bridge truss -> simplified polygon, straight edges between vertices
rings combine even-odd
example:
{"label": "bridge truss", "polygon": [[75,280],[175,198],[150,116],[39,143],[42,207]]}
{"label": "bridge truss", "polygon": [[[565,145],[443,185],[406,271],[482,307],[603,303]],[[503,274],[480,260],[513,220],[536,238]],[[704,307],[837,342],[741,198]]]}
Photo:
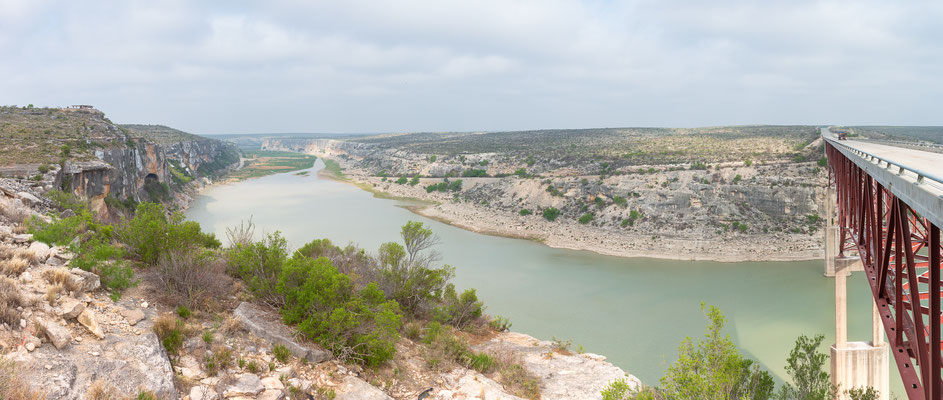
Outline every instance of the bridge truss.
{"label": "bridge truss", "polygon": [[[871,174],[884,176],[862,168],[860,160],[864,159],[893,174],[895,167],[899,168],[898,176],[902,176],[906,169],[886,161],[886,168],[881,165],[881,160],[859,158],[859,164],[850,158],[857,158],[841,145],[831,141],[825,141],[831,182],[836,188],[841,252],[857,252],[861,260],[893,354],[909,399],[943,399],[943,382],[941,378],[941,323],[941,255],[940,228],[929,219],[923,217],[886,185],[895,185],[886,179],[879,179]],[[924,178],[918,174],[913,184],[920,185]]]}

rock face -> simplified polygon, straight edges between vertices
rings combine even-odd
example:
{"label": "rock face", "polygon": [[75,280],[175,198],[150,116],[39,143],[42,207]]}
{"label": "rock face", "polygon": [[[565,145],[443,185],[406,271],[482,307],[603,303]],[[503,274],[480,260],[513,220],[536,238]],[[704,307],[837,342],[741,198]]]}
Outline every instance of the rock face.
{"label": "rock face", "polygon": [[641,383],[637,378],[626,373],[621,369],[605,361],[605,357],[589,353],[567,355],[556,353],[549,357],[553,344],[545,341],[540,341],[528,335],[512,332],[501,334],[489,341],[473,347],[479,351],[522,353],[522,364],[529,371],[541,379],[541,394],[544,399],[567,400],[601,399],[601,391],[611,382],[618,379],[626,379],[630,386],[637,388]]}
{"label": "rock face", "polygon": [[94,290],[100,287],[100,277],[96,274],[76,268],[72,268],[69,272],[77,278],[76,281],[80,286],[80,290],[84,292],[89,292]]}
{"label": "rock face", "polygon": [[[454,390],[441,391],[437,393],[437,398],[446,398],[450,399],[454,398],[465,399],[479,398],[493,400],[523,400],[522,398],[506,393],[500,384],[476,371],[462,368],[457,368],[444,377],[449,386],[454,388]],[[549,399],[552,397],[544,397]]]}
{"label": "rock face", "polygon": [[18,373],[35,388],[46,391],[48,399],[83,399],[89,385],[97,379],[103,379],[112,384],[123,393],[137,393],[140,387],[152,391],[160,398],[177,398],[177,393],[173,382],[174,376],[170,362],[163,350],[156,335],[149,332],[138,336],[108,336],[104,341],[91,343],[87,341],[63,350],[58,350],[48,346],[42,346],[30,353],[23,351],[12,354]]}
{"label": "rock face", "polygon": [[303,358],[309,363],[316,364],[331,359],[331,354],[312,344],[302,344],[294,339],[291,329],[272,316],[256,306],[246,302],[242,302],[233,313],[234,317],[241,322],[243,326],[255,335],[276,344],[281,344],[290,350],[296,357]]}
{"label": "rock face", "polygon": [[231,145],[217,140],[204,139],[175,143],[161,144],[139,139],[126,145],[97,150],[95,154],[99,160],[83,162],[67,162],[56,178],[55,185],[60,187],[66,186],[75,194],[89,198],[96,209],[104,206],[103,199],[109,195],[119,198],[132,198],[139,201],[146,199],[144,189],[146,182],[153,181],[159,184],[168,184],[172,182],[171,161],[176,162],[184,171],[192,176],[200,176],[201,167],[224,157],[223,153],[232,152]]}
{"label": "rock face", "polygon": [[337,395],[336,400],[392,400],[392,398],[379,389],[360,379],[352,376],[346,376],[341,385],[336,389]]}
{"label": "rock face", "polygon": [[99,339],[104,339],[104,334],[102,330],[98,324],[93,311],[89,309],[86,309],[78,316],[77,321],[91,333]]}

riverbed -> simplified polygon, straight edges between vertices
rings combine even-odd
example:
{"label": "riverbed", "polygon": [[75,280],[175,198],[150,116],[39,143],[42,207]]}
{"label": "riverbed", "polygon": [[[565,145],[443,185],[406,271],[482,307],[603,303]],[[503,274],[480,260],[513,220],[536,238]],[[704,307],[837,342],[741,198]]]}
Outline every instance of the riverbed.
{"label": "riverbed", "polygon": [[[728,318],[726,331],[744,352],[761,363],[780,380],[785,379],[784,363],[798,335],[825,334],[823,351],[828,352],[827,345],[834,342],[834,282],[823,276],[823,261],[722,263],[605,256],[590,252],[551,248],[532,241],[477,234],[420,216],[405,209],[406,202],[378,198],[352,185],[319,177],[314,173],[324,167],[320,159],[306,177],[288,173],[210,187],[194,199],[186,215],[225,241],[225,229],[252,218],[257,234],[281,231],[294,249],[313,239],[328,238],[340,245],[350,242],[375,252],[381,243],[398,240],[399,227],[411,219],[426,223],[441,239],[442,262],[456,267],[455,284],[460,288],[475,288],[486,305],[488,314],[506,316],[513,324],[512,329],[543,339],[572,340],[572,348],[605,355],[610,361],[653,386],[677,355],[677,348],[685,336],[702,337],[706,322],[700,307],[701,302],[718,306]],[[849,340],[870,340],[871,307],[868,287],[861,272],[848,280]],[[892,364],[891,387],[900,387],[899,378]]]}

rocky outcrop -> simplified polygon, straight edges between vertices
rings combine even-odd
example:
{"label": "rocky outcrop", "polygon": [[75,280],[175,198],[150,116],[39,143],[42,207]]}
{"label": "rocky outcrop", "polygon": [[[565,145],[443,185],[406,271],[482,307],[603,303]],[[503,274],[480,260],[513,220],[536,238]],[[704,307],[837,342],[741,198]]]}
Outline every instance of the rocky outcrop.
{"label": "rocky outcrop", "polygon": [[498,354],[503,352],[522,355],[522,365],[541,380],[540,388],[543,399],[568,400],[601,399],[601,391],[614,380],[625,379],[632,388],[639,388],[641,383],[638,379],[619,368],[605,361],[605,357],[591,353],[577,354],[553,351],[553,343],[539,340],[521,333],[507,332],[474,347],[477,351],[484,351]]}
{"label": "rocky outcrop", "polygon": [[345,376],[341,384],[336,390],[337,394],[336,400],[392,400],[392,398],[379,389],[360,379],[352,376]]}
{"label": "rocky outcrop", "polygon": [[46,391],[48,399],[82,399],[91,383],[102,378],[124,393],[136,393],[142,389],[153,391],[160,398],[176,398],[177,393],[174,386],[171,365],[155,334],[148,332],[139,336],[127,336],[109,335],[102,342],[86,341],[61,351],[51,346],[41,346],[31,353],[24,349],[12,354],[12,359],[16,364],[16,372],[37,388]]}
{"label": "rocky outcrop", "polygon": [[331,354],[313,344],[303,344],[295,340],[292,330],[272,315],[262,310],[257,306],[247,302],[243,302],[233,311],[233,316],[251,333],[270,342],[274,345],[283,345],[297,357],[305,359],[310,363],[315,364],[331,359]]}
{"label": "rocky outcrop", "polygon": [[89,198],[99,210],[103,205],[103,199],[110,195],[120,199],[131,198],[140,201],[146,199],[144,186],[150,182],[154,184],[168,184],[172,183],[171,162],[176,162],[190,177],[198,177],[204,172],[201,167],[216,163],[221,159],[232,156],[225,153],[233,151],[230,144],[214,140],[203,140],[165,144],[153,143],[141,139],[131,142],[126,146],[101,149],[94,151],[98,160],[79,162],[66,161],[65,166],[56,178],[56,186],[69,188],[75,194]]}

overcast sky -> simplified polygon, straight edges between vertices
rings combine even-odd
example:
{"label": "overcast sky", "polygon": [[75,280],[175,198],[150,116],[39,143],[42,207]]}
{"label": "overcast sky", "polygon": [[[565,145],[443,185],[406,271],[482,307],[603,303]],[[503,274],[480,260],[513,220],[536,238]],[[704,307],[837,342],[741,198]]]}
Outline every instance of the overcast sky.
{"label": "overcast sky", "polygon": [[810,123],[943,125],[943,1],[682,1],[454,0],[224,1],[88,1],[0,0],[0,104],[51,106],[91,103],[119,123],[160,123],[195,133],[456,131],[641,126],[708,126],[734,124],[793,124]]}

